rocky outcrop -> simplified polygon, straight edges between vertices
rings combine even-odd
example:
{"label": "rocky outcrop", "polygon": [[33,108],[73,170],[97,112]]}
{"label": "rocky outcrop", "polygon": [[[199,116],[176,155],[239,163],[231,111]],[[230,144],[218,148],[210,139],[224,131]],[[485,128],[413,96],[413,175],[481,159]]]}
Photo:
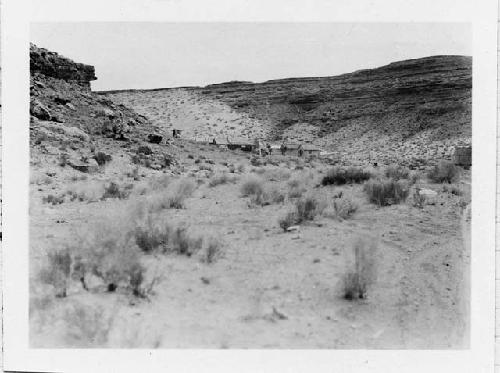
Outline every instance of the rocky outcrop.
{"label": "rocky outcrop", "polygon": [[[93,159],[95,144],[104,143],[107,150],[112,151],[113,147],[123,149],[131,149],[131,143],[138,144],[149,142],[148,135],[155,132],[162,136],[161,129],[153,125],[143,116],[90,90],[90,81],[95,80],[94,67],[74,62],[53,52],[37,47],[32,44],[30,50],[31,71],[30,82],[30,138],[33,156],[36,152],[46,154],[47,147],[71,148],[70,158],[79,160],[67,164],[83,172],[93,172],[101,160],[101,165],[107,162],[106,157],[101,157],[97,160]],[[161,165],[165,165],[164,158],[169,155],[155,144],[154,156],[162,160]],[[135,152],[131,151],[129,156],[135,156]]]}
{"label": "rocky outcrop", "polygon": [[90,82],[97,79],[95,75],[95,70],[93,66],[77,63],[56,53],[43,48],[38,48],[35,44],[30,44],[30,71],[32,75],[39,74],[58,79],[79,84],[90,89]]}

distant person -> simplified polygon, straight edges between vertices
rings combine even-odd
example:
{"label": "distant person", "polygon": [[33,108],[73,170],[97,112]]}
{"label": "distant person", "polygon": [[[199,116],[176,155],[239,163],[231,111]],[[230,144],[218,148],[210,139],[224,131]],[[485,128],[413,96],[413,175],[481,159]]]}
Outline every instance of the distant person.
{"label": "distant person", "polygon": [[272,153],[272,149],[270,144],[268,142],[267,146],[268,154],[271,155]]}
{"label": "distant person", "polygon": [[302,157],[304,152],[302,144],[300,144],[298,148],[298,156],[301,157]]}
{"label": "distant person", "polygon": [[218,145],[217,144],[215,137],[214,137],[212,141],[213,146],[214,145]]}

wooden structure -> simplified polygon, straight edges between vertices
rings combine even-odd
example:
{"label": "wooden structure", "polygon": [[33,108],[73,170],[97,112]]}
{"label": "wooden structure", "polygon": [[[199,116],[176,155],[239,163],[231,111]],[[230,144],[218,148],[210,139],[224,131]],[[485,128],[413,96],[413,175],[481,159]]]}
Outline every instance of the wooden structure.
{"label": "wooden structure", "polygon": [[469,144],[469,146],[457,146],[454,153],[453,157],[453,161],[456,165],[461,166],[465,168],[469,168],[472,164],[472,148]]}

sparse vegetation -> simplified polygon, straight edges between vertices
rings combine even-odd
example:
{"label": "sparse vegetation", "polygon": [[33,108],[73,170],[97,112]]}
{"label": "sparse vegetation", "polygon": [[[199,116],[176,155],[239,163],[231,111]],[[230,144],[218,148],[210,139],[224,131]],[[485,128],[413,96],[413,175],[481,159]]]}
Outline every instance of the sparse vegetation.
{"label": "sparse vegetation", "polygon": [[455,185],[451,184],[453,185],[443,185],[442,189],[444,193],[449,193],[453,195],[459,196],[463,195],[463,191],[459,186]]}
{"label": "sparse vegetation", "polygon": [[131,190],[134,186],[130,184],[123,187],[123,188],[119,186],[116,182],[111,182],[106,186],[104,188],[104,192],[101,198],[104,200],[104,199],[113,198],[123,199],[127,198],[130,194]]}
{"label": "sparse vegetation", "polygon": [[204,249],[204,253],[202,259],[202,261],[208,264],[212,264],[213,263],[222,256],[222,245],[219,239],[213,237],[209,237],[207,241]]}
{"label": "sparse vegetation", "polygon": [[403,166],[394,164],[387,167],[384,172],[386,177],[395,180],[395,181],[403,179],[408,179],[410,174],[410,170]]}
{"label": "sparse vegetation", "polygon": [[263,194],[264,190],[263,183],[264,183],[262,179],[258,178],[249,178],[242,184],[241,189],[242,196],[246,197],[247,196],[259,195]]}
{"label": "sparse vegetation", "polygon": [[46,266],[42,268],[39,274],[40,280],[44,283],[54,287],[56,297],[67,297],[67,289],[71,273],[73,261],[70,252],[67,248],[66,248],[47,253],[47,262]]}
{"label": "sparse vegetation", "polygon": [[336,198],[334,199],[333,204],[336,217],[340,219],[348,219],[358,210],[358,206],[351,197],[342,196],[344,197]]}
{"label": "sparse vegetation", "polygon": [[322,180],[322,186],[331,185],[340,185],[357,183],[361,183],[365,181],[370,179],[371,175],[369,172],[359,168],[353,167],[344,168],[337,166],[329,170]]}
{"label": "sparse vegetation", "polygon": [[48,203],[54,205],[58,205],[63,203],[64,201],[64,196],[55,196],[51,194],[50,194],[42,199],[44,203]]}
{"label": "sparse vegetation", "polygon": [[354,244],[353,248],[354,260],[352,268],[344,274],[342,286],[343,297],[348,300],[362,299],[366,298],[368,289],[374,282],[376,275],[376,269],[375,262],[377,247],[373,240],[368,241],[364,239],[358,239]]}
{"label": "sparse vegetation", "polygon": [[426,201],[426,197],[425,195],[420,193],[421,189],[422,188],[416,187],[413,192],[412,197],[412,205],[415,207],[422,209],[424,206]]}
{"label": "sparse vegetation", "polygon": [[232,176],[230,176],[226,173],[221,173],[223,174],[214,175],[210,180],[208,184],[210,187],[214,187],[219,185],[236,182],[236,177]]}
{"label": "sparse vegetation", "polygon": [[427,175],[430,180],[435,183],[445,183],[445,182],[450,184],[459,180],[460,176],[460,169],[450,161],[445,161],[441,161],[430,170]]}
{"label": "sparse vegetation", "polygon": [[321,215],[326,207],[322,202],[311,196],[307,196],[309,197],[302,198],[296,201],[293,210],[287,213],[284,217],[279,220],[279,224],[281,228],[285,231],[291,226],[314,220],[316,216]]}
{"label": "sparse vegetation", "polygon": [[396,181],[393,179],[387,179],[382,178],[378,179],[370,179],[364,186],[364,190],[371,202],[380,206],[386,206],[400,203],[405,201],[409,194],[409,186],[407,181],[402,180]]}
{"label": "sparse vegetation", "polygon": [[196,188],[196,184],[190,179],[180,179],[169,186],[166,191],[157,193],[151,200],[150,205],[152,210],[157,211],[173,208],[174,209],[181,209],[185,208],[185,200],[191,196]]}

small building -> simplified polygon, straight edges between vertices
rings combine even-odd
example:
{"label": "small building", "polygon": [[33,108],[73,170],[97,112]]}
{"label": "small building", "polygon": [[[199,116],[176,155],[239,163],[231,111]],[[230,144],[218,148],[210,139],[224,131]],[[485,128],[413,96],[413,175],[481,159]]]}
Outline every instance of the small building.
{"label": "small building", "polygon": [[322,150],[319,148],[313,145],[303,145],[304,155],[313,156],[319,156]]}
{"label": "small building", "polygon": [[178,129],[173,129],[172,131],[174,139],[175,138],[180,138],[181,136],[182,130]]}
{"label": "small building", "polygon": [[467,146],[457,146],[455,149],[453,157],[453,161],[455,165],[461,166],[465,168],[467,168],[471,167],[472,163],[472,149],[471,145]]}

